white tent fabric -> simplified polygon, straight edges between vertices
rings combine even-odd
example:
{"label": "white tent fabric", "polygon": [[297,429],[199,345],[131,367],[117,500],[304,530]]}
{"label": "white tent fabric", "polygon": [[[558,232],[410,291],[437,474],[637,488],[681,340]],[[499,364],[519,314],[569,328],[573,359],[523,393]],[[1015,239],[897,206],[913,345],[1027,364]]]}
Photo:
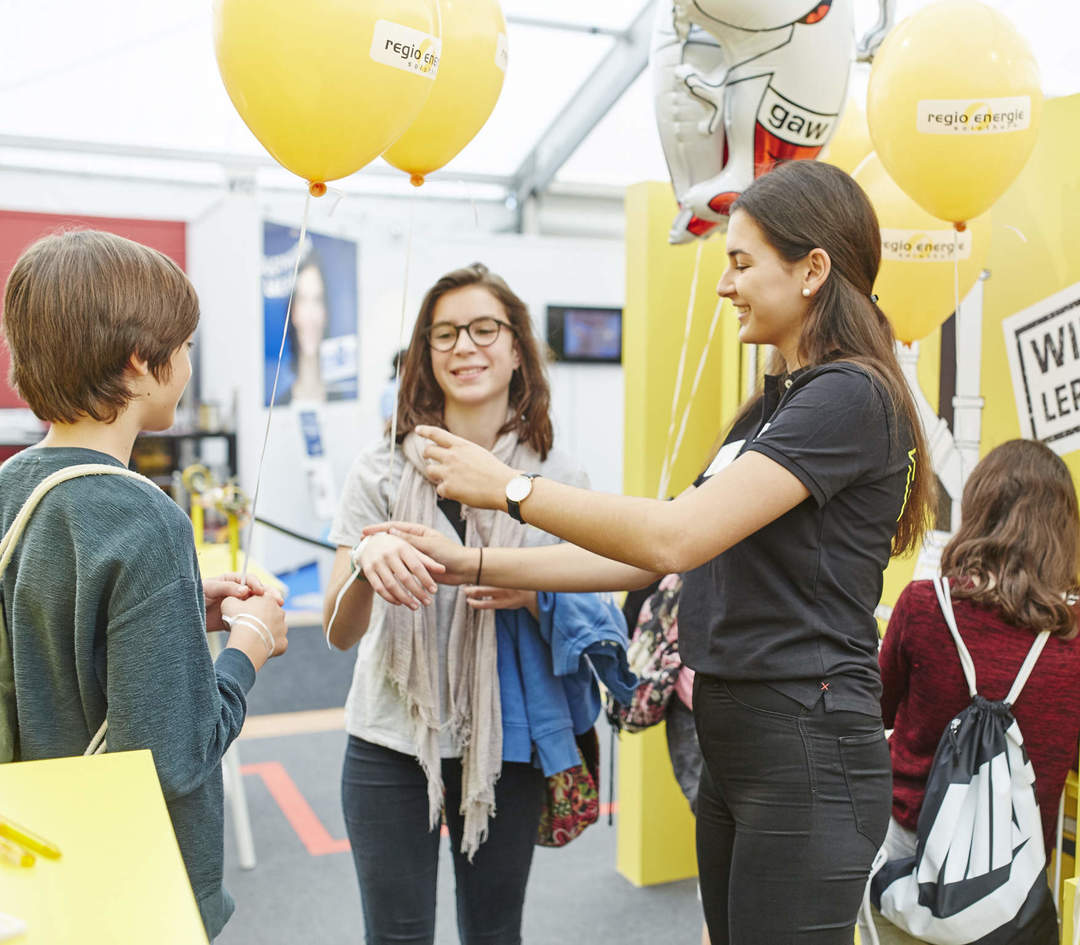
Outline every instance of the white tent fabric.
{"label": "white tent fabric", "polygon": [[[213,57],[208,0],[94,0],[0,0],[0,166],[53,167],[92,173],[99,168],[208,182],[220,178],[222,166],[262,166],[260,178],[284,184],[296,181],[269,166],[269,159],[233,110],[220,81]],[[599,62],[625,38],[619,36],[642,14],[643,0],[502,0],[509,24],[510,66],[501,100],[481,134],[434,180],[470,180],[470,186],[507,187],[553,122],[576,97]],[[605,114],[595,114],[595,127],[557,172],[556,183],[601,192],[643,179],[664,179],[666,170],[653,121],[651,82],[646,68]],[[1075,61],[1075,37],[1080,34],[1080,5],[1049,0],[989,0],[1009,16],[1031,42],[1041,66],[1048,95],[1080,92],[1080,72]],[[857,24],[862,32],[877,18],[877,0],[856,0]],[[926,4],[927,0],[896,0],[897,21]],[[384,164],[379,187],[406,190],[403,178],[387,182]],[[379,161],[357,178],[379,178]],[[853,90],[865,83],[865,67],[857,68]]]}

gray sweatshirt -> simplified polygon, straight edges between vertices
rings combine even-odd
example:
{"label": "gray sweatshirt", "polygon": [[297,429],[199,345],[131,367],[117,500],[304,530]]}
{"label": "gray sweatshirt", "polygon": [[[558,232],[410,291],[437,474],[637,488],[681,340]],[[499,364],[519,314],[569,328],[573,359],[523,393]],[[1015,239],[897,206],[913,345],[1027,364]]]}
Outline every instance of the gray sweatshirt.
{"label": "gray sweatshirt", "polygon": [[[242,652],[228,648],[213,663],[207,646],[204,598],[189,520],[162,491],[146,483],[118,476],[89,476],[58,484],[40,503],[2,580],[3,612],[13,658],[17,714],[16,761],[82,754],[107,713],[109,751],[150,749],[189,878],[209,937],[217,936],[235,907],[223,885],[223,792],[220,758],[243,726],[247,693],[255,681],[255,668]],[[0,527],[5,533],[30,492],[45,476],[70,465],[101,462],[122,467],[116,459],[89,449],[36,448],[23,451],[0,467]]]}

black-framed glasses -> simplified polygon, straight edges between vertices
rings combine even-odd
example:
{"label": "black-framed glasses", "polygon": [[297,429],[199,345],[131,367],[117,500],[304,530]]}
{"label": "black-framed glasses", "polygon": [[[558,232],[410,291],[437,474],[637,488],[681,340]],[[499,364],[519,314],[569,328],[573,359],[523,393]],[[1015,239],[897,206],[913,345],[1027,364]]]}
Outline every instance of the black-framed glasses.
{"label": "black-framed glasses", "polygon": [[447,322],[439,322],[429,328],[425,332],[429,346],[436,351],[445,352],[450,351],[456,346],[460,332],[464,330],[475,345],[479,347],[487,347],[493,345],[498,338],[501,328],[505,327],[513,333],[513,327],[508,323],[492,317],[480,317],[460,326]]}

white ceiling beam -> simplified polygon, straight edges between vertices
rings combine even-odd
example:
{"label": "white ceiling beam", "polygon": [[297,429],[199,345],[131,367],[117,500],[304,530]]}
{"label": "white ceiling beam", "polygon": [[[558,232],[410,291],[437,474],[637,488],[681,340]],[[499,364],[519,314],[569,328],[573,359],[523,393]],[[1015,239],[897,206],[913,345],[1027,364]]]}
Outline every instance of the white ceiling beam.
{"label": "white ceiling beam", "polygon": [[648,0],[613,49],[601,61],[570,99],[562,111],[540,136],[533,148],[515,171],[509,189],[519,208],[533,195],[544,192],[559,170],[581,143],[647,66],[653,22],[654,3]]}
{"label": "white ceiling beam", "polygon": [[[79,154],[109,157],[143,159],[172,163],[217,164],[229,171],[280,168],[279,164],[266,154],[252,154],[158,147],[145,145],[4,134],[0,134],[0,147],[28,151]],[[505,175],[469,172],[448,172],[444,180],[480,184],[490,184],[506,187],[511,179]],[[356,172],[366,176],[402,178],[402,173],[388,166],[374,163]],[[7,162],[0,161],[0,168],[7,166]]]}
{"label": "white ceiling beam", "polygon": [[578,32],[593,35],[603,35],[612,36],[622,39],[628,38],[628,29],[608,27],[585,23],[579,23],[519,15],[509,15],[505,18],[508,24],[567,32]]}

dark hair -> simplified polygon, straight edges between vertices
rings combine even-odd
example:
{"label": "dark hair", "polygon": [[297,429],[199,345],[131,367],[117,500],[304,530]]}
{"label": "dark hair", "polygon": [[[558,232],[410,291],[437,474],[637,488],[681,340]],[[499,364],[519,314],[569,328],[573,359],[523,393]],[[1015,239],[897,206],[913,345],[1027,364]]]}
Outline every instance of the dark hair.
{"label": "dark hair", "polygon": [[1064,597],[1078,593],[1078,554],[1080,550],[1080,517],[1076,492],[1068,467],[1051,449],[1038,442],[1012,439],[989,452],[973,469],[962,494],[962,525],[943,551],[942,574],[953,579],[952,596],[999,608],[1009,622],[1037,632],[1046,629],[1064,636],[1073,636],[1076,627],[1075,612]]}
{"label": "dark hair", "polygon": [[11,271],[5,290],[3,328],[11,354],[10,383],[41,420],[70,424],[83,417],[113,423],[132,398],[125,373],[133,354],[146,361],[153,376],[163,384],[171,376],[171,355],[194,333],[200,315],[197,296],[189,280],[173,261],[154,249],[110,233],[91,230],[73,230],[41,238],[24,251]]}
{"label": "dark hair", "polygon": [[513,332],[521,363],[512,375],[509,391],[509,403],[513,413],[498,433],[516,431],[519,438],[544,459],[552,447],[553,431],[550,416],[550,391],[543,363],[526,306],[503,279],[491,272],[481,262],[447,273],[430,288],[422,301],[402,368],[398,408],[397,438],[399,442],[419,424],[439,425],[443,422],[444,396],[434,377],[426,334],[436,305],[446,293],[469,286],[479,286],[490,292],[504,308]]}
{"label": "dark hair", "polygon": [[[798,356],[803,366],[819,365],[843,360],[863,366],[883,386],[901,423],[896,425],[896,440],[903,429],[909,431],[915,450],[914,473],[894,536],[893,554],[901,554],[916,549],[930,523],[936,488],[918,412],[897,359],[892,326],[871,295],[880,264],[881,240],[877,217],[867,196],[850,176],[833,166],[810,160],[786,162],[753,182],[732,204],[731,213],[741,210],[754,220],[772,247],[790,264],[803,259],[816,247],[826,251],[832,264],[828,276],[814,296],[799,339]],[[780,374],[788,368],[777,350],[769,370]],[[755,407],[761,393],[740,410],[740,418]]]}

